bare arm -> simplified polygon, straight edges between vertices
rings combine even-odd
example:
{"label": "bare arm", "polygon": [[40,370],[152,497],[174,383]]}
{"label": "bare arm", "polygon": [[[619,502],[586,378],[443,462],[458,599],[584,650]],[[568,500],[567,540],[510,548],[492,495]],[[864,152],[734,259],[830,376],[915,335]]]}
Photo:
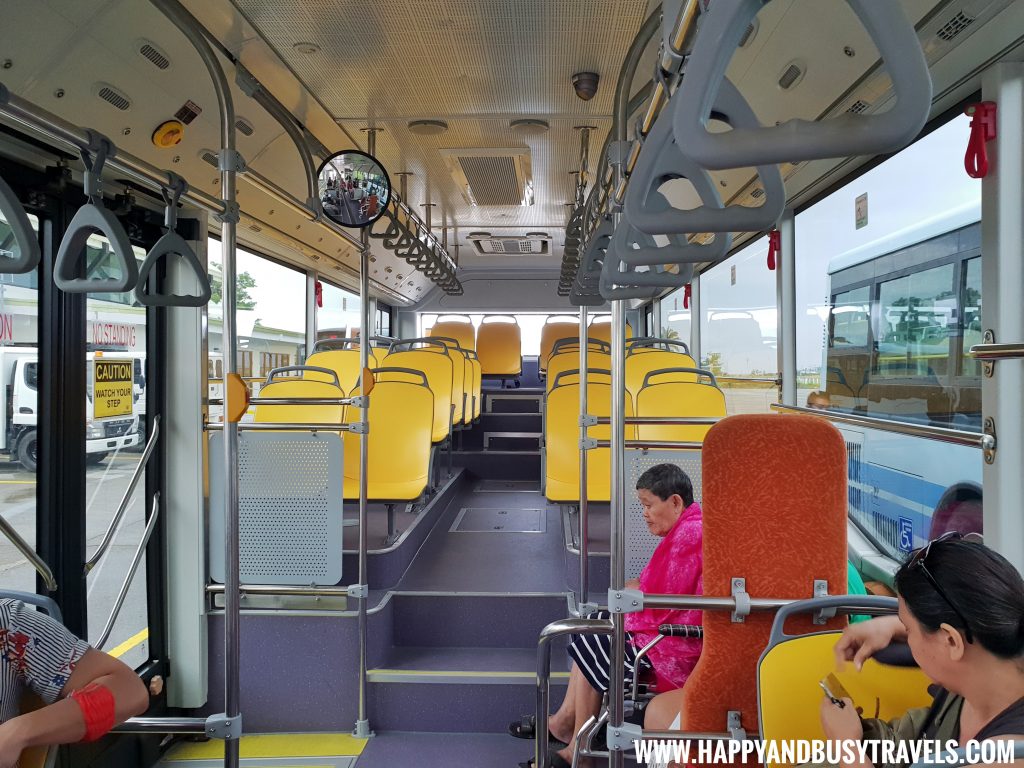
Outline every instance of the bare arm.
{"label": "bare arm", "polygon": [[77,702],[66,697],[72,692],[80,690],[93,683],[103,686],[113,695],[115,706],[115,724],[146,711],[149,705],[149,695],[144,683],[127,665],[108,655],[90,648],[79,661],[56,702],[39,710],[15,718],[0,725],[0,768],[13,768],[21,751],[30,747],[78,742],[86,735],[86,727],[81,710]]}

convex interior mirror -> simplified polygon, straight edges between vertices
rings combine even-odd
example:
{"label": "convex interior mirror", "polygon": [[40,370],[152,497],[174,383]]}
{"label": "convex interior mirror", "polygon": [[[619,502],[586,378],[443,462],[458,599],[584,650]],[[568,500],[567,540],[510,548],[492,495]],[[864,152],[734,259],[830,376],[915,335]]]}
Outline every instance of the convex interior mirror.
{"label": "convex interior mirror", "polygon": [[333,155],[322,164],[318,172],[318,195],[325,215],[333,221],[345,227],[361,228],[372,224],[383,215],[391,196],[391,187],[388,175],[376,158],[357,150],[346,150]]}

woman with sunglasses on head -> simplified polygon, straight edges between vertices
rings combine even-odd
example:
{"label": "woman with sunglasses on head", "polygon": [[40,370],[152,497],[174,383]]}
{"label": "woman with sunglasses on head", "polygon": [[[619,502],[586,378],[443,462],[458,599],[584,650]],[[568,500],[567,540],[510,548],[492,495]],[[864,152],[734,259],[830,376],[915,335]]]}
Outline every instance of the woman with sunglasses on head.
{"label": "woman with sunglasses on head", "polygon": [[907,643],[919,668],[940,688],[931,707],[908,711],[902,718],[888,722],[860,718],[848,698],[839,705],[826,698],[822,701],[821,718],[827,739],[952,740],[962,745],[967,741],[997,738],[1003,740],[1024,739],[1024,580],[1014,567],[1003,557],[970,536],[946,534],[915,553],[896,573],[895,584],[899,597],[899,614],[848,626],[835,648],[838,663],[852,661],[859,671],[865,660],[894,641]]}

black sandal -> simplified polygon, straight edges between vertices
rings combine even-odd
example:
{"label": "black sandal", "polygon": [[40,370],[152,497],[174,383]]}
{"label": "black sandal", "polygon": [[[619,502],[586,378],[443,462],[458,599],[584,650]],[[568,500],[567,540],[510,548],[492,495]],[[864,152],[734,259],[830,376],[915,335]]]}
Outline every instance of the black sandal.
{"label": "black sandal", "polygon": [[[571,768],[571,764],[554,751],[549,756],[547,768]],[[534,768],[534,760],[532,758],[524,762],[519,763],[519,768]]]}
{"label": "black sandal", "polygon": [[[508,729],[508,733],[515,738],[530,740],[536,739],[536,719],[535,715],[526,715],[519,720],[509,724]],[[549,732],[549,744],[556,745],[561,748],[567,745]]]}

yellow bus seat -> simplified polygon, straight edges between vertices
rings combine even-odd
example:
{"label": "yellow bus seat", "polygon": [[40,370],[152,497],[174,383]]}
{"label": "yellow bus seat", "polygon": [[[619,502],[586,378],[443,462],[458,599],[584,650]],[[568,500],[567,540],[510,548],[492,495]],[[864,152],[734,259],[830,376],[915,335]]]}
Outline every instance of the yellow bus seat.
{"label": "yellow bus seat", "polygon": [[[698,377],[690,371],[701,370],[694,368],[662,370],[647,373],[648,379],[657,376],[659,382],[643,384],[636,398],[636,413],[638,417],[713,417],[724,418],[726,414],[726,403],[724,394],[714,383],[714,376],[709,372],[704,372],[712,383],[681,379],[675,377]],[[712,425],[674,425],[640,424],[637,428],[638,439],[651,441],[702,442]]]}
{"label": "yellow bus seat", "polygon": [[472,420],[476,421],[480,419],[482,404],[482,374],[480,361],[475,350],[464,350],[470,364],[472,379],[472,384],[470,389],[472,396]]}
{"label": "yellow bus seat", "polygon": [[573,338],[578,339],[578,322],[567,316],[552,316],[547,318],[541,330],[540,346],[538,360],[539,371],[546,372],[548,360],[552,354],[552,349],[556,342],[564,339]]}
{"label": "yellow bus seat", "polygon": [[[847,587],[847,530],[846,451],[842,436],[831,424],[812,416],[749,415],[728,417],[713,426],[704,440],[702,459],[703,553],[703,592],[710,596],[730,596],[737,578],[745,579],[745,592],[752,598],[802,600],[813,596],[814,580],[826,581],[829,593],[846,595]],[[703,646],[701,656],[682,693],[682,729],[688,733],[725,732],[730,710],[740,712],[741,727],[748,733],[759,732],[757,693],[758,660],[769,643],[773,618],[770,612],[753,612],[737,623],[727,611],[703,611]],[[810,616],[796,615],[789,618],[789,630],[799,633],[827,631],[845,626],[845,617],[827,620],[824,625],[814,625]],[[814,525],[806,525],[806,510],[814,510]]]}
{"label": "yellow bus seat", "polygon": [[[544,413],[544,494],[549,501],[557,503],[575,503],[579,501],[579,465],[580,411],[579,405],[580,387],[577,370],[562,371],[546,398]],[[588,500],[602,502],[610,501],[610,452],[606,447],[589,450],[588,456],[587,491]],[[589,415],[609,417],[611,406],[611,388],[608,371],[588,370],[587,394]],[[589,428],[588,437],[600,440],[609,440],[610,428],[607,424]],[[632,426],[626,425],[626,439],[634,439],[635,431]],[[632,416],[632,406],[627,398],[625,412],[626,417]]]}
{"label": "yellow bus seat", "polygon": [[[432,433],[432,443],[441,443],[450,436],[452,421],[453,362],[442,342],[432,342],[441,347],[440,353],[423,349],[414,349],[390,352],[385,359],[385,368],[405,368],[421,371],[426,375],[427,383],[434,397],[433,401],[434,415]],[[411,342],[402,341],[403,345]]]}
{"label": "yellow bus seat", "polygon": [[[256,405],[254,407],[254,422],[261,423],[329,424],[339,424],[339,432],[345,419],[345,404],[277,405]],[[260,391],[260,398],[279,398],[300,399],[323,398],[345,398],[345,393],[338,384],[337,375],[333,376],[333,383],[309,378],[281,378],[277,372],[289,369],[278,369],[270,375]],[[310,370],[310,366],[294,366],[292,369],[303,374],[314,373],[326,379],[333,373],[326,369]]]}
{"label": "yellow bus seat", "polygon": [[[453,422],[455,426],[469,425],[472,421],[473,373],[471,364],[468,357],[455,338],[438,336],[430,336],[432,340],[441,342],[445,347],[453,362],[453,391],[452,395],[454,407]],[[431,345],[424,348],[430,351],[442,351],[438,347]]]}
{"label": "yellow bus seat", "polygon": [[521,375],[522,369],[521,342],[521,329],[517,322],[488,322],[486,316],[477,333],[477,351],[481,365],[483,376],[500,377],[517,377]]}
{"label": "yellow bus seat", "polygon": [[659,337],[637,337],[626,339],[626,355],[654,351],[660,349],[663,351],[678,352],[689,355],[690,352],[688,344],[678,339],[674,339]]}
{"label": "yellow bus seat", "polygon": [[856,705],[862,708],[864,716],[889,720],[902,716],[908,709],[929,706],[933,698],[928,693],[929,680],[919,668],[890,666],[869,658],[859,672],[850,664],[837,673],[833,648],[841,635],[840,631],[823,632],[791,636],[782,633],[782,626],[788,617],[798,613],[815,611],[827,606],[866,607],[887,602],[895,609],[896,599],[840,595],[827,598],[802,601],[792,604],[776,615],[770,640],[758,663],[758,697],[761,739],[770,740],[824,739],[819,713],[823,692],[818,683],[830,673],[835,674]]}
{"label": "yellow bus seat", "polygon": [[[611,321],[598,321],[595,319],[590,323],[588,331],[588,337],[598,339],[607,343],[611,342]],[[632,326],[627,322],[625,336],[628,341],[632,336]]]}
{"label": "yellow bus seat", "polygon": [[[632,398],[635,404],[639,391],[643,387],[645,377],[649,372],[660,369],[677,368],[697,368],[695,361],[689,354],[673,351],[667,351],[643,346],[644,353],[637,350],[628,350],[625,359],[625,384],[628,396]],[[678,380],[683,381],[697,381],[696,375],[690,375],[688,378],[681,374]]]}
{"label": "yellow bus seat", "polygon": [[[359,348],[349,349],[327,350],[315,352],[306,359],[306,366],[328,369],[335,373],[341,389],[347,393],[358,385],[360,374],[360,352]],[[323,372],[313,371],[304,371],[302,375],[304,379],[328,382],[332,381],[331,377]]]}
{"label": "yellow bus seat", "polygon": [[[556,354],[550,358],[546,381],[546,390],[550,392],[558,375],[566,371],[579,369],[579,352],[578,347],[575,351],[570,350]],[[587,370],[611,370],[611,355],[606,352],[600,352],[588,350]]]}
{"label": "yellow bus seat", "polygon": [[[375,382],[369,398],[369,412],[367,498],[375,502],[410,502],[421,497],[429,482],[430,457],[434,423],[434,396],[425,373],[414,369],[383,367],[373,369]],[[360,435],[346,431],[344,435],[344,467],[343,494],[346,501],[359,499]],[[350,421],[359,421],[360,409],[349,405],[347,416]],[[358,387],[352,396],[359,393]]]}
{"label": "yellow bus seat", "polygon": [[468,318],[464,320],[456,320],[452,319],[436,322],[428,332],[427,337],[447,337],[456,339],[462,348],[470,350],[476,350],[476,332],[472,322]]}

